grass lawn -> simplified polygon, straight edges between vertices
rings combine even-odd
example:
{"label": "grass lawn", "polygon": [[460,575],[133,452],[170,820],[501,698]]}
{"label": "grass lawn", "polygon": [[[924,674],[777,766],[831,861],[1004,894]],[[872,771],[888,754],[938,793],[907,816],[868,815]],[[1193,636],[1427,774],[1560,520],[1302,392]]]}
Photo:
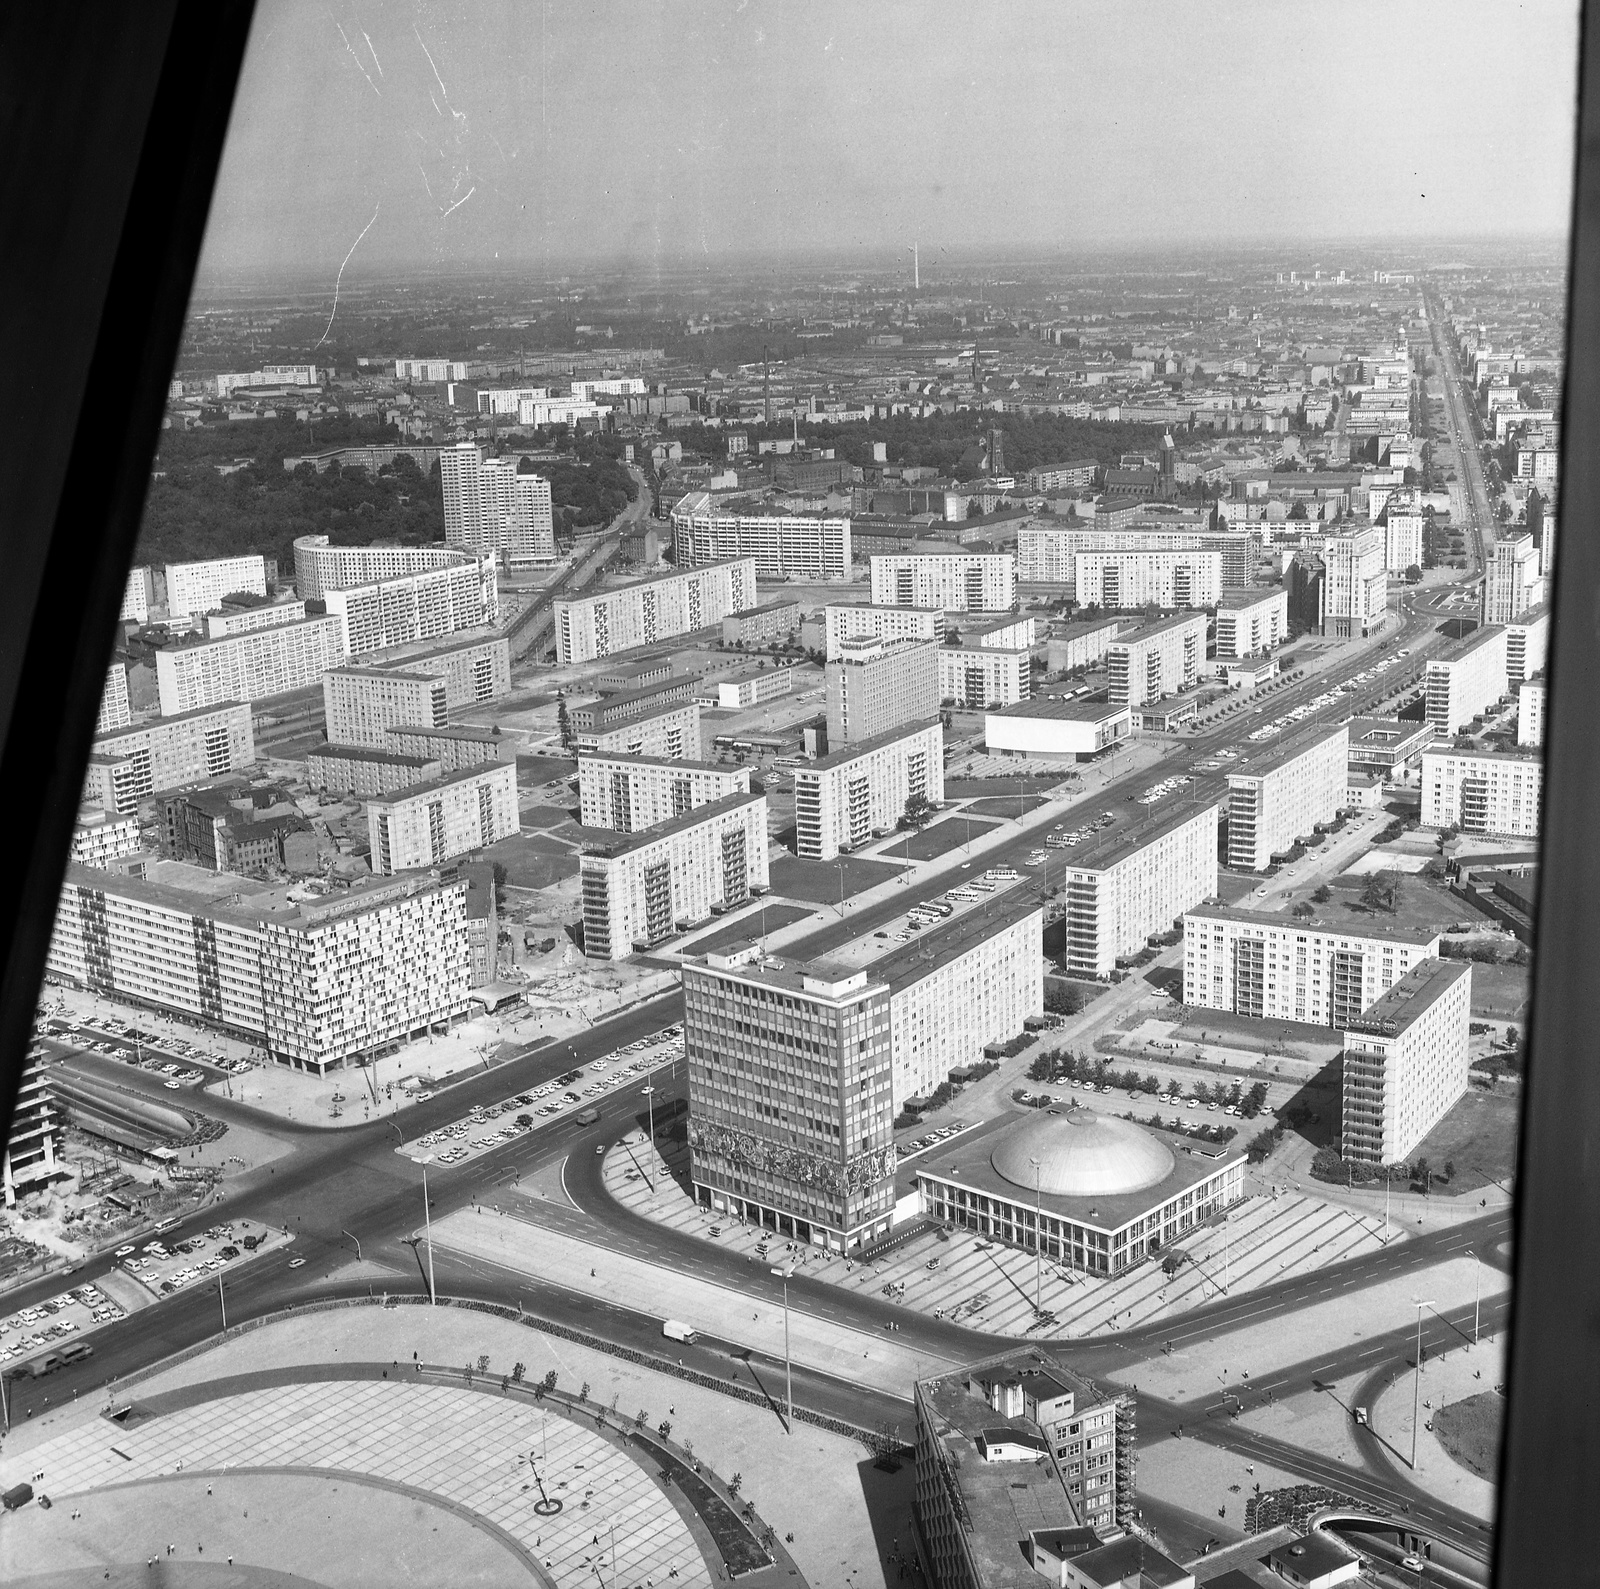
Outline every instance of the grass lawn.
{"label": "grass lawn", "polygon": [[1455,1176],[1446,1189],[1451,1193],[1473,1192],[1495,1181],[1505,1185],[1514,1171],[1520,1099],[1520,1092],[1494,1090],[1487,1092],[1474,1088],[1460,1099],[1409,1156],[1413,1162],[1424,1156],[1434,1171],[1442,1173],[1446,1162],[1454,1162]]}
{"label": "grass lawn", "polygon": [[1370,910],[1359,903],[1368,880],[1364,877],[1340,878],[1331,882],[1332,900],[1318,908],[1322,919],[1353,927],[1369,923],[1390,928],[1433,930],[1445,928],[1457,922],[1488,926],[1492,924],[1491,918],[1464,899],[1451,893],[1441,884],[1414,874],[1405,874],[1402,878],[1396,910],[1392,913],[1386,909]]}
{"label": "grass lawn", "polygon": [[1013,802],[1019,792],[1041,794],[1060,785],[1064,780],[1064,775],[1047,775],[1030,777],[964,778],[947,775],[944,784],[945,800],[1011,795]]}
{"label": "grass lawn", "polygon": [[1009,796],[991,796],[974,800],[967,809],[975,816],[989,816],[1003,818],[1016,818],[1020,813],[1032,810],[1045,803],[1042,795],[1025,793],[1019,797],[1016,793]]}
{"label": "grass lawn", "polygon": [[523,829],[552,834],[565,827],[566,831],[562,836],[575,840],[580,830],[569,809],[557,806],[533,806],[522,812],[520,818]]}
{"label": "grass lawn", "polygon": [[1493,1390],[1473,1395],[1439,1409],[1433,1416],[1433,1429],[1448,1454],[1459,1464],[1478,1477],[1492,1481],[1497,1478],[1504,1399]]}
{"label": "grass lawn", "polygon": [[764,922],[766,933],[770,935],[783,927],[811,916],[812,909],[791,904],[769,903],[764,912],[759,909],[742,914],[739,919],[703,937],[696,938],[677,947],[696,955],[720,950],[732,945],[744,943],[761,936]]}
{"label": "grass lawn", "polygon": [[1531,994],[1531,967],[1473,964],[1472,1011],[1474,1015],[1516,1021],[1525,1019]]}
{"label": "grass lawn", "polygon": [[481,851],[481,858],[505,866],[507,885],[527,889],[545,888],[575,875],[579,865],[578,853],[574,848],[544,834],[524,833],[501,841]]}
{"label": "grass lawn", "polygon": [[911,860],[928,860],[964,846],[970,836],[980,838],[996,825],[987,821],[970,821],[958,814],[940,821],[914,834],[909,841],[909,853],[907,843],[903,837],[880,852],[884,859],[904,859],[908,853]]}
{"label": "grass lawn", "polygon": [[577,776],[575,761],[571,759],[545,756],[518,755],[516,761],[518,782],[521,787],[531,788],[558,778],[572,778]]}
{"label": "grass lawn", "polygon": [[786,856],[770,866],[769,881],[773,894],[820,904],[837,904],[841,896],[841,862],[843,867],[843,896],[849,898],[896,876],[903,869],[897,864],[851,856],[835,861],[818,861]]}

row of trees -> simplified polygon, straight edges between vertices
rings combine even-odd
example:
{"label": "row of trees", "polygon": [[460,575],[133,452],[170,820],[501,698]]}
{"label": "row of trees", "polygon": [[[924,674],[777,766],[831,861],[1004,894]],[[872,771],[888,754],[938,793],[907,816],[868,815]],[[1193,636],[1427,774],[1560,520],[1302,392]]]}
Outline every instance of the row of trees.
{"label": "row of trees", "polygon": [[[1037,1055],[1027,1073],[1030,1080],[1043,1083],[1086,1082],[1125,1091],[1176,1097],[1184,1095],[1181,1082],[1163,1081],[1153,1073],[1140,1074],[1132,1069],[1114,1070],[1104,1057],[1054,1048]],[[1238,1107],[1246,1119],[1260,1115],[1266,1104],[1269,1090],[1264,1082],[1256,1082],[1246,1090],[1241,1082],[1208,1082],[1202,1079],[1191,1082],[1188,1095],[1201,1104]]]}

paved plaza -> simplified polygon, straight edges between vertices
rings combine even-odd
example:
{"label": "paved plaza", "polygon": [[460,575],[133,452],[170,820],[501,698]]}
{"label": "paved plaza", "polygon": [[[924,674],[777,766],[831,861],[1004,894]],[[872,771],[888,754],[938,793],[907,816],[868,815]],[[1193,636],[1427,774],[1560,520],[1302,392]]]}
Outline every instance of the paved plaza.
{"label": "paved plaza", "polygon": [[1179,1244],[1189,1259],[1169,1278],[1158,1263],[1148,1263],[1117,1279],[1096,1279],[959,1229],[945,1240],[929,1230],[867,1263],[784,1241],[757,1225],[700,1208],[686,1189],[687,1153],[682,1144],[667,1144],[665,1160],[636,1136],[612,1148],[605,1163],[606,1188],[627,1208],[674,1228],[773,1263],[795,1259],[807,1275],[854,1289],[876,1290],[906,1307],[1000,1335],[1023,1336],[1039,1328],[1034,1302],[1056,1317],[1044,1330],[1052,1338],[1096,1335],[1176,1318],[1194,1307],[1380,1250],[1386,1241],[1382,1219],[1298,1193],[1251,1197],[1220,1223],[1187,1233]]}

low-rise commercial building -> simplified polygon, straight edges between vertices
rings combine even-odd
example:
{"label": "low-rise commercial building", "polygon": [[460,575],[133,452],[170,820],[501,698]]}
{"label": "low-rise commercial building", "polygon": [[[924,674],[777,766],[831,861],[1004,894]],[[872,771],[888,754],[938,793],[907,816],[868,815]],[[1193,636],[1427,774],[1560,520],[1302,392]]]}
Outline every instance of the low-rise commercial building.
{"label": "low-rise commercial building", "polygon": [[1183,1002],[1189,1007],[1222,1010],[1245,1016],[1337,1026],[1358,1015],[1414,967],[1439,953],[1438,931],[1390,927],[1374,922],[1340,924],[1204,903],[1185,913]]}
{"label": "low-rise commercial building", "polygon": [[199,640],[163,647],[154,654],[161,716],[170,717],[231,701],[251,701],[316,685],[326,670],[338,666],[344,657],[344,630],[341,618],[329,615],[211,640]]}
{"label": "low-rise commercial building", "polygon": [[[1131,1526],[1136,1516],[1137,1418],[1134,1394],[1101,1389],[1043,1351],[1003,1356],[965,1369],[919,1379],[915,1385],[915,1522],[934,1585],[975,1589],[1023,1589],[1037,1581],[1066,1586],[1062,1565],[1101,1549],[1101,1537]],[[1159,1574],[1146,1580],[1136,1571],[1117,1580],[1118,1589],[1193,1589]]]}
{"label": "low-rise commercial building", "polygon": [[705,805],[739,794],[750,793],[750,768],[709,762],[612,753],[579,755],[580,823],[585,827],[614,829],[626,833],[646,831]]}
{"label": "low-rise commercial building", "polygon": [[709,492],[694,492],[681,499],[671,512],[675,562],[679,568],[748,556],[755,560],[758,577],[768,580],[792,578],[819,580],[848,578],[852,558],[850,518],[769,513],[732,513],[722,509]]}
{"label": "low-rise commercial building", "polygon": [[469,967],[463,885],[426,875],[372,880],[310,899],[302,885],[246,891],[215,892],[230,882],[178,862],[161,862],[148,880],[73,865],[67,869],[47,962],[47,975],[107,998],[140,1004],[198,1021],[262,1047],[272,1062],[319,1074],[375,1055],[452,1023],[468,1013]]}
{"label": "low-rise commercial building", "polygon": [[698,676],[686,674],[657,680],[637,687],[620,690],[569,708],[568,718],[573,731],[580,736],[609,731],[635,718],[647,717],[667,706],[700,699],[704,686]]}
{"label": "low-rise commercial building", "polygon": [[793,688],[794,670],[792,666],[777,665],[772,667],[757,666],[736,674],[696,682],[697,696],[702,705],[726,711],[748,710],[765,702],[789,694]]}
{"label": "low-rise commercial building", "polygon": [[1421,820],[1426,826],[1517,837],[1537,837],[1539,827],[1543,769],[1542,756],[1531,752],[1460,749],[1438,743],[1424,751],[1422,758]]}
{"label": "low-rise commercial building", "polygon": [[1424,680],[1426,723],[1437,734],[1450,735],[1468,724],[1479,713],[1503,697],[1508,688],[1507,631],[1503,626],[1484,626],[1427,659]]}
{"label": "low-rise commercial building", "polygon": [[1069,758],[1077,761],[1090,760],[1126,739],[1133,730],[1129,707],[1109,701],[1043,699],[1026,701],[1002,711],[991,711],[985,715],[985,746],[990,753],[1041,758]]}
{"label": "low-rise commercial building", "polygon": [[445,774],[370,800],[366,809],[372,870],[381,876],[436,865],[520,832],[515,763],[496,762]]}
{"label": "low-rise commercial building", "polygon": [[1287,592],[1283,587],[1253,587],[1245,590],[1225,592],[1218,604],[1216,622],[1216,654],[1218,659],[1240,659],[1260,655],[1277,647],[1286,638],[1288,621]]}
{"label": "low-rise commercial building", "polygon": [[124,814],[135,812],[142,800],[167,790],[245,770],[255,763],[252,714],[248,704],[234,701],[140,725],[134,725],[97,737],[91,747],[84,788],[84,801]]}
{"label": "low-rise commercial building", "polygon": [[887,642],[873,637],[840,640],[837,657],[825,664],[825,691],[828,744],[836,749],[874,739],[913,723],[937,716],[941,697],[941,649],[930,642]]}
{"label": "low-rise commercial building", "polygon": [[1016,605],[1016,563],[1012,553],[919,553],[871,557],[871,596],[874,604],[935,608],[948,612],[1002,612]]}
{"label": "low-rise commercial building", "polygon": [[1430,958],[1420,963],[1343,1029],[1341,1156],[1361,1163],[1401,1164],[1467,1090],[1469,1025],[1472,975],[1470,963]]}
{"label": "low-rise commercial building", "polygon": [[1345,725],[1349,734],[1348,765],[1350,770],[1394,777],[1406,767],[1420,760],[1423,748],[1433,740],[1434,732],[1427,723],[1397,718],[1357,716]]}
{"label": "low-rise commercial building", "polygon": [[936,648],[939,678],[938,689],[940,701],[970,710],[1012,705],[1030,698],[1032,682],[1032,655],[1028,649],[1001,650],[982,644],[974,644],[964,640],[959,645]]}
{"label": "low-rise commercial building", "polygon": [[618,588],[554,602],[558,664],[568,666],[603,658],[637,646],[651,644],[720,624],[728,615],[756,605],[756,565],[754,557],[741,557],[664,574]]}
{"label": "low-rise commercial building", "polygon": [[942,728],[937,720],[908,725],[832,753],[794,771],[797,852],[802,858],[830,860],[878,835],[894,831],[912,796],[919,796],[936,807],[944,799]]}
{"label": "low-rise commercial building", "polygon": [[700,704],[693,699],[670,704],[641,716],[629,717],[608,728],[594,728],[575,732],[574,747],[580,753],[643,755],[671,759],[699,760],[703,752]]}
{"label": "low-rise commercial building", "polygon": [[1208,803],[1173,805],[1123,831],[1089,843],[1069,857],[1064,875],[1067,913],[1065,925],[1067,969],[1073,974],[1101,978],[1110,977],[1118,959],[1138,953],[1151,935],[1168,931],[1184,912],[1217,893],[1217,807]]}
{"label": "low-rise commercial building", "polygon": [[731,647],[755,648],[769,645],[791,643],[797,638],[801,620],[799,603],[794,601],[776,601],[730,614],[722,619],[722,644]]}
{"label": "low-rise commercial building", "polygon": [[1342,724],[1332,728],[1317,727],[1286,735],[1282,740],[1248,756],[1228,771],[1228,866],[1235,870],[1262,871],[1299,838],[1311,835],[1318,825],[1335,819],[1343,804],[1348,772],[1348,729]]}
{"label": "low-rise commercial building", "polygon": [[708,920],[714,913],[737,905],[768,885],[766,796],[740,792],[691,810],[664,824],[609,843],[588,845],[579,863],[584,930],[584,953],[591,958],[621,960]]}
{"label": "low-rise commercial building", "polygon": [[838,660],[844,641],[874,639],[885,643],[904,642],[927,642],[943,645],[946,635],[946,618],[943,610],[939,608],[858,603],[854,604],[829,604],[824,608],[825,631],[824,647],[825,661]]}
{"label": "low-rise commercial building", "polygon": [[1111,701],[1135,708],[1193,687],[1198,679],[1200,662],[1205,656],[1207,619],[1202,615],[1180,615],[1153,624],[1131,635],[1119,636],[1107,649]]}

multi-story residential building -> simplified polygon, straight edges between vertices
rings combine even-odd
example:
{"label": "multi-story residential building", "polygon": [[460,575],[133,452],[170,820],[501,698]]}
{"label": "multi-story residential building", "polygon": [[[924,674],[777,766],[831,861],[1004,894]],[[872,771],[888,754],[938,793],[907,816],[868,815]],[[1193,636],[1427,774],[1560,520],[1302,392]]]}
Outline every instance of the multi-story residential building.
{"label": "multi-story residential building", "polygon": [[928,642],[886,642],[875,639],[854,639],[840,642],[837,659],[825,663],[826,715],[829,747],[837,748],[870,740],[913,723],[938,716],[941,674],[938,656],[940,648]]}
{"label": "multi-story residential building", "polygon": [[119,613],[119,622],[131,622],[142,626],[149,622],[151,571],[148,566],[137,566],[130,571],[126,585],[123,601]]}
{"label": "multi-story residential building", "polygon": [[579,862],[585,954],[593,959],[623,960],[710,919],[714,913],[738,905],[768,886],[766,795],[740,792],[691,810],[659,826],[605,843],[588,844]]}
{"label": "multi-story residential building", "polygon": [[551,484],[536,473],[525,471],[516,457],[486,458],[481,448],[470,442],[459,442],[439,452],[446,539],[452,545],[474,552],[492,552],[509,562],[552,562],[555,554]]}
{"label": "multi-story residential building", "polygon": [[364,800],[381,797],[440,776],[446,769],[438,758],[363,745],[327,744],[313,749],[307,756],[308,780],[314,789]]}
{"label": "multi-story residential building", "polygon": [[443,384],[454,381],[459,382],[468,380],[468,366],[466,362],[439,358],[413,358],[399,358],[395,362],[395,376],[396,380],[426,384]]}
{"label": "multi-story residential building", "polygon": [[338,617],[343,625],[345,654],[352,657],[368,655],[392,646],[438,638],[495,624],[500,620],[495,566],[487,555],[465,566],[403,576],[360,588],[329,591],[325,599],[328,613]]}
{"label": "multi-story residential building", "polygon": [[178,619],[211,611],[220,607],[223,597],[234,593],[267,594],[265,559],[258,554],[165,565],[165,575],[168,613],[171,618]]}
{"label": "multi-story residential building", "polygon": [[0,1180],[5,1208],[14,1207],[19,1193],[24,1195],[71,1172],[60,1155],[62,1122],[44,1060],[35,1060],[24,1066],[11,1119],[11,1127],[0,1166]]}
{"label": "multi-story residential building", "polygon": [[262,1046],[272,1062],[319,1074],[389,1050],[463,1017],[468,1011],[469,964],[463,886],[424,874],[366,881],[311,899],[300,885],[224,896],[183,886],[193,870],[182,863],[162,862],[151,881],[73,865],[67,870],[47,961],[47,974],[100,995],[170,1011]]}
{"label": "multi-story residential building", "polygon": [[1205,655],[1207,619],[1203,614],[1168,618],[1110,642],[1107,653],[1111,702],[1135,708],[1195,686],[1198,679],[1199,666]]}
{"label": "multi-story residential building", "polygon": [[1216,619],[1216,654],[1218,659],[1244,659],[1271,651],[1286,639],[1288,623],[1288,595],[1284,587],[1254,587],[1246,590],[1225,592],[1218,603]]}
{"label": "multi-story residential building", "polygon": [[307,387],[319,385],[319,371],[315,365],[290,366],[286,365],[268,365],[255,372],[218,373],[213,379],[218,398],[226,398],[235,390],[262,387],[298,386]]}
{"label": "multi-story residential building", "polygon": [[1339,1026],[1358,1015],[1416,965],[1438,954],[1439,931],[1390,927],[1374,922],[1332,924],[1315,918],[1304,920],[1274,913],[1203,904],[1185,913],[1183,1003],[1189,1007],[1222,1010],[1245,1016]]}
{"label": "multi-story residential building", "polygon": [[654,680],[634,688],[624,688],[569,708],[568,716],[572,729],[580,736],[610,730],[631,719],[648,716],[667,705],[700,699],[705,687],[697,675],[685,674]]}
{"label": "multi-story residential building", "polygon": [[479,634],[407,651],[377,665],[389,669],[429,675],[444,680],[447,707],[452,711],[470,708],[509,695],[511,687],[509,642],[504,636]]}
{"label": "multi-story residential building", "polygon": [[85,805],[80,810],[69,853],[71,861],[88,866],[104,866],[107,862],[138,851],[141,846],[139,824],[133,815],[120,815],[99,806]]}
{"label": "multi-story residential building", "polygon": [[291,599],[246,605],[227,600],[221,609],[201,615],[200,630],[206,640],[221,639],[253,631],[304,621],[308,615],[305,600]]}
{"label": "multi-story residential building", "polygon": [[1351,1160],[1380,1164],[1402,1163],[1467,1090],[1471,973],[1470,963],[1429,958],[1419,964],[1357,1017],[1343,1025],[1341,1157]]}
{"label": "multi-story residential building", "polygon": [[694,492],[680,500],[671,512],[675,563],[681,567],[747,557],[755,559],[758,577],[771,581],[794,577],[810,580],[847,579],[851,564],[851,520],[847,517],[736,513],[723,510],[709,492]]}
{"label": "multi-story residential building", "polygon": [[227,702],[220,705],[121,729],[95,738],[89,759],[83,797],[86,802],[123,814],[135,812],[141,801],[164,791],[246,769],[255,763],[252,714],[247,703]]}
{"label": "multi-story residential building", "polygon": [[405,725],[389,729],[390,740],[396,750],[408,756],[439,761],[441,772],[455,772],[497,761],[514,762],[516,741],[497,727],[464,726],[435,728],[418,725]]}
{"label": "multi-story residential building", "polygon": [[1321,542],[1320,553],[1324,571],[1322,632],[1340,639],[1367,635],[1384,621],[1387,597],[1386,541],[1384,531],[1375,525],[1351,534],[1325,537]]}
{"label": "multi-story residential building", "polygon": [[895,1203],[891,1053],[891,988],[870,970],[818,960],[804,964],[763,955],[755,945],[683,963],[685,1060],[690,1090],[689,1140],[695,1197],[702,1205],[755,1220],[797,1240],[842,1253],[887,1232]]}
{"label": "multi-story residential building", "polygon": [[376,476],[385,467],[393,468],[402,457],[408,459],[424,477],[430,474],[440,455],[440,446],[429,444],[375,444],[339,447],[303,455],[284,455],[283,468],[290,473],[302,466],[310,465],[319,475],[332,468],[349,469],[360,468]]}
{"label": "multi-story residential building", "polygon": [[1140,550],[1079,552],[1076,556],[1075,598],[1081,606],[1124,610],[1155,606],[1168,609],[1214,606],[1221,596],[1221,555],[1215,551],[1144,549]]}
{"label": "multi-story residential building", "polygon": [[1333,821],[1343,805],[1348,784],[1349,735],[1345,724],[1334,727],[1316,727],[1293,733],[1234,764],[1228,771],[1228,866],[1234,870],[1263,871],[1299,838],[1310,835],[1319,824]]}
{"label": "multi-story residential building", "polygon": [[761,606],[730,614],[722,619],[722,642],[724,646],[750,648],[790,642],[798,636],[801,619],[799,603],[794,601],[775,601]]}
{"label": "multi-story residential building", "polygon": [[1011,553],[984,553],[962,552],[873,556],[870,560],[873,605],[932,608],[947,611],[1003,612],[1016,604],[1016,561]]}
{"label": "multi-story residential building", "polygon": [[1525,678],[1543,671],[1546,664],[1550,618],[1548,606],[1542,603],[1506,624],[1506,669],[1508,683],[1516,684]]}
{"label": "multi-story residential building", "polygon": [[869,965],[868,971],[891,988],[892,1106],[896,1114],[912,1096],[925,1098],[946,1081],[952,1069],[981,1061],[985,1045],[1008,1040],[1024,1030],[1024,1020],[1043,1011],[1043,904],[1032,891],[1013,887],[922,932],[913,941]]}
{"label": "multi-story residential building", "polygon": [[946,618],[942,608],[864,604],[830,605],[825,606],[825,660],[831,662],[840,657],[842,644],[847,640],[876,639],[888,643],[901,641],[943,643],[946,637]]}
{"label": "multi-story residential building", "polygon": [[108,669],[96,720],[95,732],[97,736],[130,725],[132,720],[128,684],[127,665],[121,662],[113,662]]}
{"label": "multi-story residential building", "polygon": [[[1131,1527],[1136,1515],[1137,1418],[1133,1393],[1105,1391],[1041,1352],[1011,1355],[915,1382],[916,1415],[914,1516],[933,1584],[942,1589],[1019,1589],[1036,1579],[1067,1589],[1090,1589],[1068,1574],[1075,1560],[1089,1560],[1118,1546],[1101,1544],[1101,1538]],[[1118,1589],[1193,1589],[1194,1580],[1139,1538],[1127,1536],[1139,1549],[1137,1561],[1119,1568]]]}
{"label": "multi-story residential building", "polygon": [[1517,730],[1517,743],[1522,746],[1539,747],[1543,743],[1546,706],[1546,685],[1542,675],[1534,679],[1525,681],[1519,687]]}
{"label": "multi-story residential building", "polygon": [[973,644],[964,639],[959,645],[934,648],[938,663],[938,695],[940,701],[971,709],[1012,705],[1030,698],[1032,683],[1032,656],[1028,649],[1000,650],[981,643]]}
{"label": "multi-story residential building", "polygon": [[499,925],[496,882],[492,862],[458,862],[455,876],[467,886],[465,911],[469,960],[469,984],[476,989],[497,980],[499,953]]}
{"label": "multi-story residential building", "polygon": [[1029,489],[1036,492],[1064,490],[1086,490],[1092,487],[1098,466],[1094,459],[1084,459],[1058,464],[1038,466],[1029,470],[1025,477]]}
{"label": "multi-story residential building", "polygon": [[893,832],[913,794],[936,806],[943,802],[943,735],[937,718],[929,722],[907,725],[830,754],[795,770],[796,852],[804,859],[834,860],[842,850],[855,849],[875,835]]}
{"label": "multi-story residential building", "polygon": [[263,878],[285,870],[306,874],[316,871],[320,849],[311,827],[282,788],[250,786],[232,781],[157,798],[162,854],[170,859],[195,863],[213,872]]}
{"label": "multi-story residential building", "polygon": [[1038,621],[1031,615],[1021,616],[1009,613],[999,616],[970,615],[963,622],[958,634],[946,637],[964,644],[1000,650],[1029,650],[1036,644]]}
{"label": "multi-story residential building", "polygon": [[627,833],[646,831],[707,804],[750,791],[750,768],[741,766],[650,756],[604,753],[578,756],[580,822],[586,828],[611,828]]}
{"label": "multi-story residential building", "polygon": [[1148,524],[1113,530],[1027,524],[1019,527],[1017,546],[1018,579],[1024,582],[1059,584],[1083,606],[1089,602],[1078,590],[1080,559],[1083,555],[1131,552],[1208,552],[1217,554],[1220,586],[1223,590],[1247,587],[1254,579],[1261,561],[1263,541],[1260,533],[1245,530],[1216,533],[1199,526],[1177,529]]}
{"label": "multi-story residential building", "polygon": [[1105,978],[1115,969],[1117,959],[1139,952],[1150,935],[1169,930],[1183,913],[1217,893],[1217,807],[1209,803],[1196,806],[1174,805],[1120,833],[1090,843],[1069,857],[1065,871],[1067,968],[1073,974]]}
{"label": "multi-story residential building", "polygon": [[515,763],[495,762],[442,775],[370,800],[366,807],[372,872],[383,875],[430,866],[494,843],[520,831]]}
{"label": "multi-story residential building", "polygon": [[170,717],[231,701],[251,701],[316,685],[327,669],[337,667],[343,658],[344,624],[339,617],[328,615],[213,640],[200,640],[163,647],[154,653],[161,716]]}
{"label": "multi-story residential building", "polygon": [[1465,726],[1479,713],[1505,695],[1509,682],[1507,659],[1507,630],[1502,626],[1484,626],[1427,658],[1424,679],[1426,723],[1437,734],[1448,735]]}
{"label": "multi-story residential building", "polygon": [[1421,820],[1425,826],[1515,837],[1537,837],[1539,830],[1543,767],[1542,756],[1534,752],[1460,749],[1441,744],[1429,747],[1422,755]]}
{"label": "multi-story residential building", "polygon": [[329,668],[323,675],[325,725],[330,747],[363,746],[390,753],[395,749],[389,731],[398,727],[444,728],[449,722],[445,679],[437,674],[393,668],[355,665]]}
{"label": "multi-story residential building", "polygon": [[478,566],[479,558],[454,547],[385,545],[355,546],[332,545],[325,534],[297,537],[293,544],[296,591],[301,598],[321,600],[331,591],[360,589],[415,575]]}
{"label": "multi-story residential building", "polygon": [[1403,506],[1392,496],[1383,513],[1383,525],[1385,541],[1385,565],[1387,572],[1402,576],[1410,567],[1420,568],[1423,562],[1424,540],[1427,518],[1421,511],[1409,505]]}
{"label": "multi-story residential building", "polygon": [[1542,603],[1545,598],[1544,580],[1540,570],[1539,548],[1530,533],[1496,542],[1484,576],[1482,602],[1482,620],[1484,624],[1508,624]]}
{"label": "multi-story residential building", "polygon": [[1053,625],[1046,638],[1045,645],[1047,671],[1054,675],[1095,667],[1107,659],[1110,645],[1117,637],[1126,620],[1113,617]]}
{"label": "multi-story residential building", "polygon": [[727,615],[753,607],[756,596],[755,559],[746,557],[661,575],[613,589],[554,603],[558,661],[564,667],[595,660],[635,647],[718,626]]}
{"label": "multi-story residential building", "polygon": [[640,716],[629,717],[609,727],[598,727],[575,732],[574,744],[579,754],[611,754],[644,755],[672,760],[700,760],[703,747],[699,702],[695,699],[674,703]]}

